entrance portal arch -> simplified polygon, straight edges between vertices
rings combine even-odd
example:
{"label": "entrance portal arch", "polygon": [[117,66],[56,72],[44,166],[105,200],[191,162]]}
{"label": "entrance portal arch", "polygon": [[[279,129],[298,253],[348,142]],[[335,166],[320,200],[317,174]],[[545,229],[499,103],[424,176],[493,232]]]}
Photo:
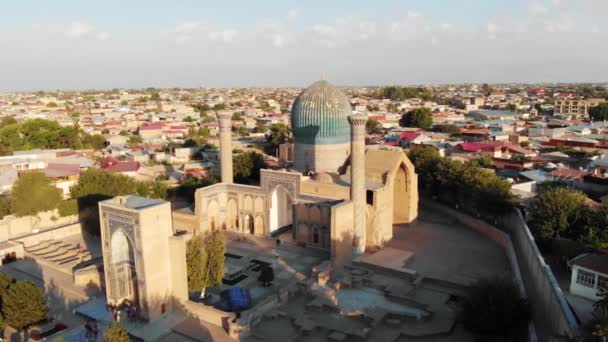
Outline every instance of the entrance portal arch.
{"label": "entrance portal arch", "polygon": [[136,303],[138,298],[137,293],[137,281],[135,255],[133,245],[125,233],[121,230],[117,230],[112,235],[110,241],[111,254],[110,263],[112,268],[111,272],[113,275],[113,289],[115,301],[119,303],[125,300],[128,300]]}
{"label": "entrance portal arch", "polygon": [[278,229],[291,225],[293,222],[293,201],[289,192],[281,185],[277,185],[271,193],[270,210],[270,234]]}
{"label": "entrance portal arch", "polygon": [[393,224],[402,223],[407,222],[408,213],[408,209],[409,201],[407,185],[407,174],[404,165],[400,165],[396,172],[394,179],[393,188]]}

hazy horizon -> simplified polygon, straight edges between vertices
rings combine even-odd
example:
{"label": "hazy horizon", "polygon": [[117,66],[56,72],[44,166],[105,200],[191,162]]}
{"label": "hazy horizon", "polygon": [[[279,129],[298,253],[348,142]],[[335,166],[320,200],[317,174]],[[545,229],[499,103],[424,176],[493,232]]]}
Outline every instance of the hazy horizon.
{"label": "hazy horizon", "polygon": [[103,5],[73,0],[50,2],[26,0],[4,4],[0,32],[0,91],[73,90],[156,87],[160,88],[305,87],[325,74],[328,81],[341,86],[364,86],[487,83],[605,83],[608,79],[607,47],[602,43],[608,40],[608,23],[602,18],[608,7],[608,0],[546,0],[482,1],[468,0],[456,2],[445,0],[379,1],[373,4],[363,0],[329,2],[316,0],[306,2],[269,0],[259,4],[235,0],[220,2],[184,0],[175,3],[135,0],[127,2],[108,0]]}

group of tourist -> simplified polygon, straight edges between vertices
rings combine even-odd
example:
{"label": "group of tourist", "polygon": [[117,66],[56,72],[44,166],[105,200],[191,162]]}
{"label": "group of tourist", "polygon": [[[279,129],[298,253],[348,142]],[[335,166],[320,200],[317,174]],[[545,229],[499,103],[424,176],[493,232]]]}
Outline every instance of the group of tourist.
{"label": "group of tourist", "polygon": [[122,304],[118,306],[112,305],[107,306],[108,311],[112,314],[113,321],[120,322],[121,317],[123,310],[127,313],[129,320],[132,321],[137,318],[137,306],[126,299]]}

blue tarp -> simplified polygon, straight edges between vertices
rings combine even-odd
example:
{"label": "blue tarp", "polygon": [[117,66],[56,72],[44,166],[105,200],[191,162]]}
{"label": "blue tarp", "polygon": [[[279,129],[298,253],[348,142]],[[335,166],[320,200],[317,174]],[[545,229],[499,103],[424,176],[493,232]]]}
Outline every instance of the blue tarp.
{"label": "blue tarp", "polygon": [[252,305],[252,301],[251,296],[249,290],[239,287],[233,287],[222,292],[221,297],[225,300],[232,311],[248,309]]}

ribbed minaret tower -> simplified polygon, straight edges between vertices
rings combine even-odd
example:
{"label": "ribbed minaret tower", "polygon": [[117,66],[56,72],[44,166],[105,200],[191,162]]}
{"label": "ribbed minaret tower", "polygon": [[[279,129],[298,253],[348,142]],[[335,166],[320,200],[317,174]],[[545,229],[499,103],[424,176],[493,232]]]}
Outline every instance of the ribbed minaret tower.
{"label": "ribbed minaret tower", "polygon": [[357,256],[361,255],[365,252],[366,238],[366,202],[365,167],[365,142],[367,115],[363,114],[355,114],[348,117],[348,121],[351,127],[351,200],[353,203],[354,212],[353,231],[353,256]]}
{"label": "ribbed minaret tower", "polygon": [[219,122],[220,146],[220,155],[221,177],[221,183],[233,183],[232,147],[231,127],[232,112],[228,111],[218,111],[217,115]]}

